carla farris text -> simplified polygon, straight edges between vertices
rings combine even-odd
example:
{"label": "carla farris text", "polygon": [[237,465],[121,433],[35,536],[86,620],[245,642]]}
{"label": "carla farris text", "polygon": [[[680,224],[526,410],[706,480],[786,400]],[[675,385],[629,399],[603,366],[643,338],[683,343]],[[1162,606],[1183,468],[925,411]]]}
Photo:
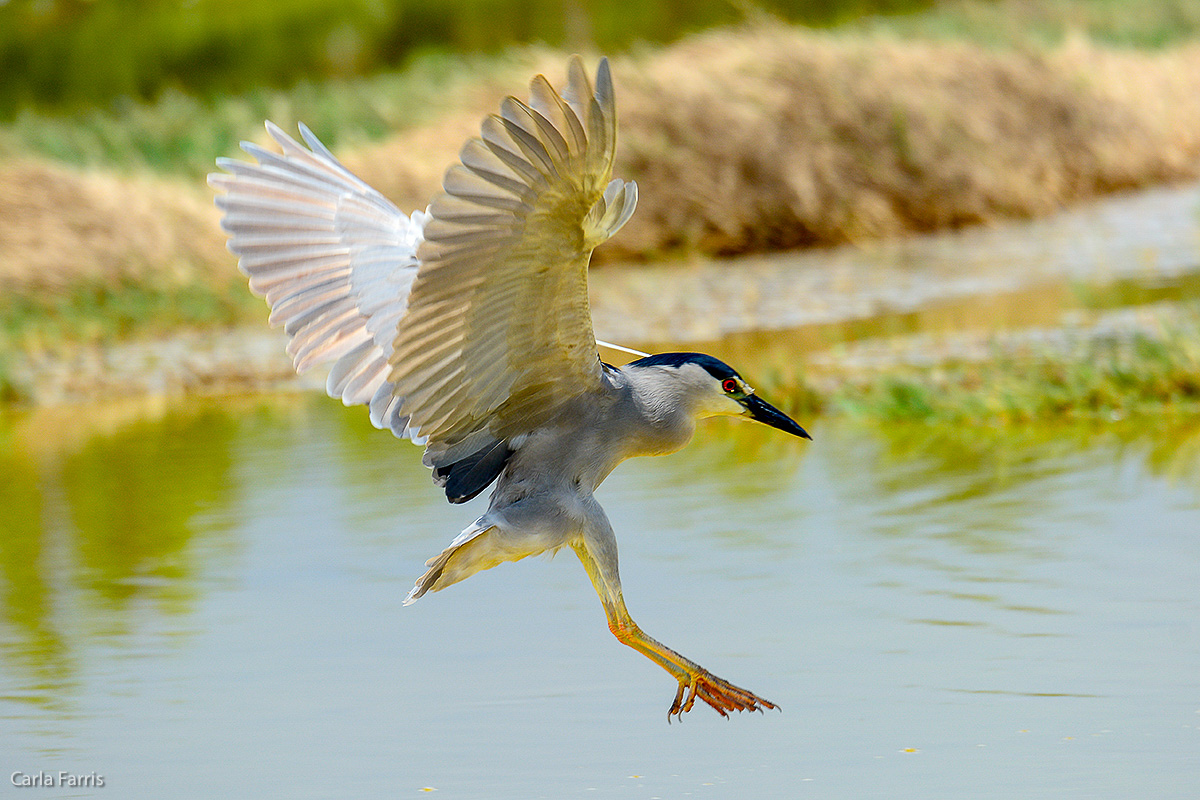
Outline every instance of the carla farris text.
{"label": "carla farris text", "polygon": [[10,781],[13,786],[25,788],[39,787],[96,788],[105,787],[105,777],[95,772],[80,774],[65,771],[55,773],[40,771],[29,773],[15,770],[10,776]]}

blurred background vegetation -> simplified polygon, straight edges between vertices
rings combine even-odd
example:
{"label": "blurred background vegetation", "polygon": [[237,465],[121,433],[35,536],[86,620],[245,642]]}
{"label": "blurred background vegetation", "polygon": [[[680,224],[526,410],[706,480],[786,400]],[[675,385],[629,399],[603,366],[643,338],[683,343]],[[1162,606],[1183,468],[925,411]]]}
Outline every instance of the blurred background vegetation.
{"label": "blurred background vegetation", "polygon": [[24,395],[12,373],[21,352],[47,352],[64,342],[92,346],[125,338],[258,321],[263,310],[233,270],[204,179],[218,156],[238,155],[238,141],[262,137],[264,118],[292,131],[303,120],[349,165],[406,210],[423,205],[480,117],[537,71],[557,77],[566,51],[613,55],[623,110],[619,169],[645,189],[637,217],[601,258],[654,260],[689,255],[735,254],[870,239],[1054,213],[1071,203],[1107,193],[1197,178],[1200,169],[1200,0],[621,0],[0,0],[0,401]]}
{"label": "blurred background vegetation", "polygon": [[169,88],[205,96],[268,87],[287,88],[300,81],[361,76],[405,65],[414,55],[431,51],[494,52],[512,44],[536,42],[558,47],[618,50],[638,41],[664,42],[699,29],[736,22],[750,15],[769,15],[804,24],[829,26],[869,14],[908,12],[931,5],[931,0],[674,0],[654,3],[631,3],[623,0],[208,0],[9,0],[0,3],[0,117],[10,118],[23,107],[74,109],[132,98],[153,99]]}
{"label": "blurred background vegetation", "polygon": [[303,118],[331,147],[373,141],[428,122],[483,79],[520,84],[528,65],[520,55],[523,45],[609,54],[646,50],[708,28],[769,19],[822,28],[836,35],[877,35],[906,40],[965,41],[993,48],[1037,51],[1076,35],[1102,45],[1156,50],[1200,37],[1200,0],[665,0],[635,4],[617,0],[0,0],[0,159],[32,154],[75,166],[98,166],[124,171],[141,167],[196,178],[208,171],[215,156],[229,153],[268,116],[282,123]]}

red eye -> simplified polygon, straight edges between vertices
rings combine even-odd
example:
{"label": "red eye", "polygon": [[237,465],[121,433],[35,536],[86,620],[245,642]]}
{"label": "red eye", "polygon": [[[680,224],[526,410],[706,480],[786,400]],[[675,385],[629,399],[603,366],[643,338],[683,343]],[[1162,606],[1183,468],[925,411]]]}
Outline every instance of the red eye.
{"label": "red eye", "polygon": [[738,390],[738,383],[732,378],[727,378],[722,381],[722,390],[731,394]]}

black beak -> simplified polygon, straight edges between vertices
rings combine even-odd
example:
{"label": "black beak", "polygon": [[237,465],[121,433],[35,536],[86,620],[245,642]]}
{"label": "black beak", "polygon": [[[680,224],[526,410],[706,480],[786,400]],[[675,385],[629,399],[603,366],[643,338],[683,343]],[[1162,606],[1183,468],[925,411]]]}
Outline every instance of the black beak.
{"label": "black beak", "polygon": [[746,415],[759,422],[805,439],[811,440],[811,436],[798,424],[788,416],[753,394],[743,398],[742,403],[747,410]]}

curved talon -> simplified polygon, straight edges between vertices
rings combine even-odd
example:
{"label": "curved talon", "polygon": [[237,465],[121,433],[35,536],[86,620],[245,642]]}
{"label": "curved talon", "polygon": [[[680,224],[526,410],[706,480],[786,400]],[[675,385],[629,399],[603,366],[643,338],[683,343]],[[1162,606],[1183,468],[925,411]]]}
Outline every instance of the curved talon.
{"label": "curved talon", "polygon": [[674,716],[682,720],[682,715],[690,711],[693,707],[697,698],[701,699],[723,717],[728,718],[730,711],[756,711],[763,712],[765,708],[778,709],[777,705],[771,702],[705,671],[681,677],[675,697],[668,711],[668,723]]}
{"label": "curved talon", "polygon": [[668,724],[671,724],[673,716],[682,714],[681,710],[683,697],[687,684],[681,681],[679,684],[675,697],[667,712]]}

